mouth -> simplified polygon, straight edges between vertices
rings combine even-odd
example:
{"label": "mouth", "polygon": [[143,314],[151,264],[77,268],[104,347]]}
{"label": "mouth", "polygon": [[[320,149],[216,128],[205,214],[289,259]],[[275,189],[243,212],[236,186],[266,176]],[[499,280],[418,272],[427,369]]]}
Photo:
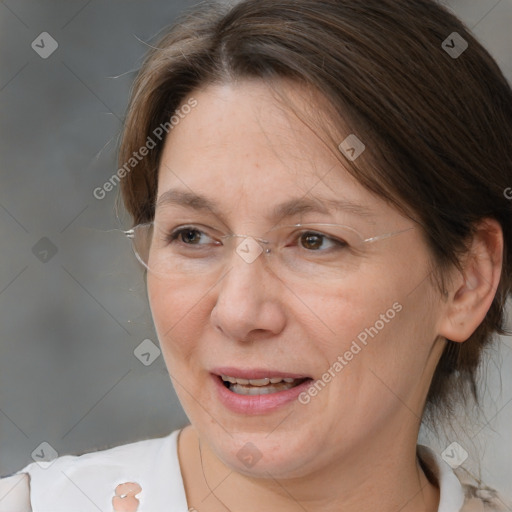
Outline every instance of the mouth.
{"label": "mouth", "polygon": [[220,375],[219,377],[222,381],[223,385],[232,392],[241,395],[249,395],[253,396],[270,394],[288,390],[298,386],[308,380],[313,380],[308,377],[299,378],[285,377],[267,377],[255,379],[251,379],[239,378],[226,375]]}
{"label": "mouth", "polygon": [[216,396],[223,405],[232,412],[245,416],[269,414],[281,408],[295,403],[298,396],[308,388],[314,380],[309,376],[302,374],[284,372],[267,368],[258,368],[246,369],[225,366],[216,368],[211,370],[211,377],[217,391]]}

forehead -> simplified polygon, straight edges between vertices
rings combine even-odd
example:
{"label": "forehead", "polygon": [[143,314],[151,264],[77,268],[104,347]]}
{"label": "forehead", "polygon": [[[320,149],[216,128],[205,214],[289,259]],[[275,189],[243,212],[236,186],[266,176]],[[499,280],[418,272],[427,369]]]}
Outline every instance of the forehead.
{"label": "forehead", "polygon": [[[189,194],[190,201],[193,195],[211,198],[228,209],[240,209],[255,213],[292,199],[303,198],[324,202],[342,200],[356,204],[369,211],[379,211],[378,198],[366,190],[347,172],[317,131],[297,117],[274,93],[263,81],[246,81],[235,84],[210,85],[191,94],[198,105],[176,125],[167,137],[160,164],[157,204],[163,204],[164,194],[170,189],[178,189]],[[299,84],[285,84],[285,92],[299,111],[307,116],[317,108],[311,93]]]}

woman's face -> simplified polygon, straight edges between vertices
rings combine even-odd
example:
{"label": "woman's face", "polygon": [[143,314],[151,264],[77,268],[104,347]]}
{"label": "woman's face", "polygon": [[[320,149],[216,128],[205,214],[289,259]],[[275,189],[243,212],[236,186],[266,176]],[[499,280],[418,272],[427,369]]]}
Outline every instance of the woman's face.
{"label": "woman's face", "polygon": [[[345,224],[359,231],[366,238],[409,228],[416,225],[356,182],[316,135],[281,105],[261,81],[248,81],[232,85],[214,85],[194,92],[197,105],[170,131],[161,160],[155,220],[168,227],[189,226],[188,232],[174,241],[181,258],[198,258],[168,277],[148,273],[148,290],[153,317],[165,360],[181,403],[195,429],[221,461],[233,469],[253,475],[303,476],[339,460],[371,453],[372,447],[401,440],[415,445],[424,399],[442,347],[435,341],[440,314],[430,282],[429,252],[418,228],[371,243],[356,251],[313,234],[288,241],[282,252],[312,262],[309,275],[281,265],[275,252],[261,254],[251,239],[236,238],[233,247],[242,244],[239,250],[225,253],[225,267],[218,263],[225,240],[190,231],[190,224],[210,227],[213,233],[234,233],[261,237],[277,224],[318,223]],[[227,389],[219,374],[248,379],[281,378],[312,379],[288,390],[288,383],[272,387],[245,386],[239,382]],[[298,105],[306,109],[299,85],[286,85],[288,92]],[[274,217],[280,205],[296,201],[286,217]],[[203,197],[208,203],[188,196],[182,205],[178,193],[161,197],[170,190]],[[333,201],[356,203],[361,208],[334,207]],[[348,126],[344,138],[352,132]]]}

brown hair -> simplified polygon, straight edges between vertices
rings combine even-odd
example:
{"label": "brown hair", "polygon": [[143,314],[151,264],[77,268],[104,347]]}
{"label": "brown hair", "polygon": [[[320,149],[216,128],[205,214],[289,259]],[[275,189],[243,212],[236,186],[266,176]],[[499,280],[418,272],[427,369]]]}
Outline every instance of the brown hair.
{"label": "brown hair", "polygon": [[[353,131],[366,145],[365,153],[355,162],[349,161],[336,151],[345,168],[366,188],[384,198],[421,225],[433,256],[439,285],[442,290],[444,270],[460,268],[459,256],[464,254],[477,222],[489,216],[500,223],[504,236],[504,261],[498,291],[484,320],[468,340],[461,344],[448,340],[429,389],[424,419],[432,412],[450,413],[458,398],[472,396],[477,400],[476,373],[483,348],[491,342],[493,333],[504,334],[504,305],[511,288],[512,208],[503,191],[512,184],[512,90],[494,60],[455,16],[432,0],[246,0],[231,6],[205,1],[183,15],[148,55],[134,84],[119,155],[120,167],[151,137],[155,129],[165,123],[195,89],[206,85],[246,78],[271,80],[286,78],[314,87],[330,105],[329,118],[347,135]],[[161,142],[120,181],[124,204],[136,224],[153,220],[160,154],[163,146]],[[468,43],[468,48],[456,59],[441,46],[454,31]]]}

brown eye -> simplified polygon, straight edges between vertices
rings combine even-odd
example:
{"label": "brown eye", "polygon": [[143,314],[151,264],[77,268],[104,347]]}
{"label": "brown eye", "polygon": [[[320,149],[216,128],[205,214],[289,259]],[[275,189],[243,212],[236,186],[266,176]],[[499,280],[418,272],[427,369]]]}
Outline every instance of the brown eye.
{"label": "brown eye", "polygon": [[193,229],[188,229],[184,230],[181,230],[178,234],[183,242],[187,244],[195,244],[201,238],[201,234],[202,233],[197,230]]}
{"label": "brown eye", "polygon": [[347,247],[348,244],[344,241],[339,239],[335,239],[321,233],[308,231],[300,234],[300,245],[305,249],[309,251],[314,251],[323,252],[330,249],[341,249]]}
{"label": "brown eye", "polygon": [[166,238],[168,244],[173,244],[177,242],[190,246],[195,245],[205,245],[212,242],[212,239],[204,232],[192,226],[185,227],[179,228],[169,233]]}
{"label": "brown eye", "polygon": [[319,234],[313,233],[304,233],[301,237],[301,243],[303,247],[309,250],[316,250],[320,248],[322,244],[324,236]]}

